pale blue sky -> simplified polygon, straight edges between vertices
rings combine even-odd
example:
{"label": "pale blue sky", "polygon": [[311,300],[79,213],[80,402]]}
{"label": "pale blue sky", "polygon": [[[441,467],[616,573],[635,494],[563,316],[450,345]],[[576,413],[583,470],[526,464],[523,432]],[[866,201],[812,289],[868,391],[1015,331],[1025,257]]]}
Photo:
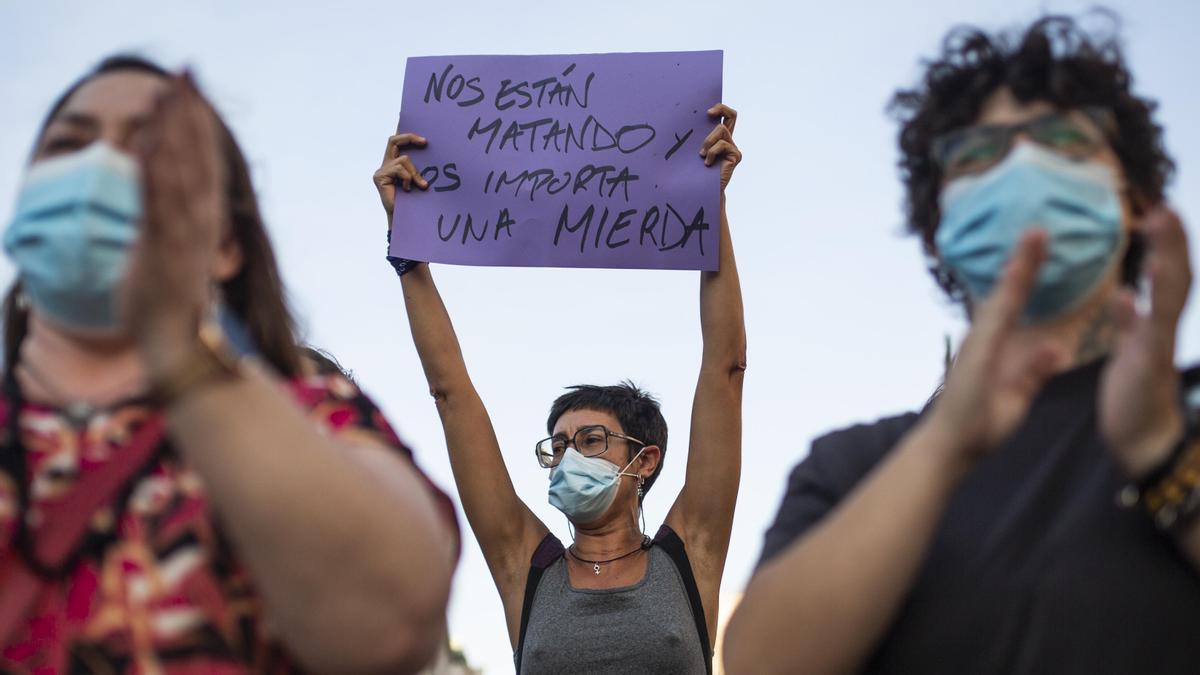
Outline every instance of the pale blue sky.
{"label": "pale blue sky", "polygon": [[[729,210],[745,294],[750,366],[746,381],[743,479],[724,588],[739,591],[747,579],[791,466],[803,456],[813,435],[852,422],[921,406],[939,380],[943,334],[962,335],[960,313],[943,302],[924,271],[916,242],[899,234],[901,218],[894,126],[883,109],[894,88],[911,83],[949,26],[965,21],[995,28],[1026,22],[1045,9],[1072,10],[1092,3],[1009,0],[917,2],[612,2],[436,3],[180,2],[158,0],[116,3],[0,2],[0,212],[7,214],[37,124],[61,89],[106,53],[133,50],[173,65],[192,64],[248,153],[290,292],[311,341],[337,354],[388,413],[434,479],[453,490],[439,424],[409,338],[398,282],[384,260],[384,217],[371,181],[399,109],[404,58],[414,54],[539,53],[725,49],[725,101],[740,110],[737,139],[746,156],[729,190]],[[531,445],[543,434],[547,406],[566,384],[634,379],[660,396],[673,436],[663,476],[647,500],[647,521],[656,529],[682,481],[691,397],[700,356],[696,273],[533,270],[438,267],[435,273],[456,323],[472,374],[489,407],[519,494],[564,538],[566,521],[546,503],[546,475],[535,463]],[[1159,100],[1168,145],[1181,167],[1169,194],[1200,240],[1200,96],[1194,83],[1200,3],[1181,1],[1111,3],[1121,12],[1137,90]],[[473,661],[498,674],[512,669],[500,603],[473,539],[467,531],[450,614],[451,631]],[[573,321],[587,307],[625,317],[621,330],[582,332]],[[1182,359],[1200,359],[1200,318],[1192,301],[1179,345]],[[2,261],[0,282],[12,277],[11,265]]]}

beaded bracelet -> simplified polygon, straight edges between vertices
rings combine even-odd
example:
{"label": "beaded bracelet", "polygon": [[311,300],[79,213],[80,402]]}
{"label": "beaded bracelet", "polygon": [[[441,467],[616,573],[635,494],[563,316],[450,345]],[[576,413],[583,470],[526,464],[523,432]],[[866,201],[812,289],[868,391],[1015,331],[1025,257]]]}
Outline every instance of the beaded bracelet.
{"label": "beaded bracelet", "polygon": [[1156,527],[1165,532],[1172,532],[1180,530],[1200,514],[1200,428],[1193,422],[1166,459],[1137,483],[1129,483],[1117,493],[1117,503],[1126,508],[1140,507],[1153,521]]}

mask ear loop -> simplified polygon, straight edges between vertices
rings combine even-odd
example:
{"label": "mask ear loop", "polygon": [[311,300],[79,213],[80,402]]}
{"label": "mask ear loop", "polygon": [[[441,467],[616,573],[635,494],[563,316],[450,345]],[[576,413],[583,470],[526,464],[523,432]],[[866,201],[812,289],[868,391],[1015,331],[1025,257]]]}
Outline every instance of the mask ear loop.
{"label": "mask ear loop", "polygon": [[645,477],[640,474],[630,474],[625,472],[638,458],[642,456],[646,446],[643,446],[635,456],[630,461],[618,474],[630,476],[637,478],[637,501],[638,519],[640,522],[640,532],[643,536],[642,548],[649,548],[650,542],[650,538],[646,533],[645,517],[642,503],[644,495],[644,489]]}
{"label": "mask ear loop", "polygon": [[[645,476],[640,474],[635,474],[637,478],[637,500],[638,520],[640,523],[640,532],[642,535],[642,548],[649,548],[650,543],[650,539],[646,532],[646,525],[643,505]],[[644,453],[645,445],[631,461],[626,467],[627,468]]]}
{"label": "mask ear loop", "polygon": [[639,474],[638,477],[637,494],[638,500],[638,508],[640,523],[640,531],[643,536],[642,548],[649,548],[649,537],[646,533],[646,525],[643,505],[644,491],[644,487],[645,478]]}

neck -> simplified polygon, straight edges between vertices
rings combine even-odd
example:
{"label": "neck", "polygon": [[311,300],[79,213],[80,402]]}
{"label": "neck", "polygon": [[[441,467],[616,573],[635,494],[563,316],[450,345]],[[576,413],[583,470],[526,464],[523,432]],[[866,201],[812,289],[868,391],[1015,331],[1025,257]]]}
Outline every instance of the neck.
{"label": "neck", "polygon": [[611,520],[588,527],[577,526],[574,547],[575,551],[579,556],[594,559],[606,558],[626,553],[638,547],[642,541],[643,535],[632,511]]}
{"label": "neck", "polygon": [[80,335],[46,320],[33,311],[30,316],[28,333],[21,345],[14,374],[28,399],[56,405],[82,401],[100,405],[107,404],[142,393],[145,387],[145,376],[141,360],[133,342],[126,337],[96,337]]}
{"label": "neck", "polygon": [[1065,317],[1046,323],[1023,328],[1017,335],[1018,342],[1027,345],[1033,342],[1043,342],[1048,340],[1058,346],[1059,350],[1071,357],[1062,359],[1059,371],[1065,371],[1091,362],[1109,353],[1115,338],[1115,325],[1112,313],[1112,302],[1120,288],[1115,279],[1100,290],[1081,307]]}

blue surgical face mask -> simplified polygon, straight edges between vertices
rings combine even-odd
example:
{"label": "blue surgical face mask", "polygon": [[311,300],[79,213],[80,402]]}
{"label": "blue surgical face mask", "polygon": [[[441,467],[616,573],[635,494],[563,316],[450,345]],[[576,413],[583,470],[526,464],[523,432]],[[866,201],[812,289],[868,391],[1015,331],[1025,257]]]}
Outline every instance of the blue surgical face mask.
{"label": "blue surgical face mask", "polygon": [[4,234],[4,248],[18,269],[24,292],[35,310],[70,328],[89,333],[112,334],[120,331],[117,303],[118,286],[127,268],[129,250],[136,239],[141,211],[139,168],[135,160],[104,143],[98,141],[77,153],[36,162],[28,171],[17,198],[16,211]]}
{"label": "blue surgical face mask", "polygon": [[619,488],[619,476],[637,477],[638,474],[624,472],[642,454],[644,448],[622,469],[599,457],[585,457],[573,448],[567,447],[559,463],[550,472],[549,502],[576,524],[586,524],[596,521],[607,511],[614,501]]}
{"label": "blue surgical face mask", "polygon": [[966,288],[972,300],[978,303],[993,290],[1024,231],[1036,227],[1047,231],[1047,254],[1025,308],[1025,317],[1033,322],[1053,319],[1079,306],[1114,268],[1122,242],[1122,210],[1117,177],[1111,168],[1097,162],[1077,162],[1031,143],[1018,143],[1007,158],[984,174],[955,179],[944,188],[940,200],[942,217],[935,239],[941,261]]}

